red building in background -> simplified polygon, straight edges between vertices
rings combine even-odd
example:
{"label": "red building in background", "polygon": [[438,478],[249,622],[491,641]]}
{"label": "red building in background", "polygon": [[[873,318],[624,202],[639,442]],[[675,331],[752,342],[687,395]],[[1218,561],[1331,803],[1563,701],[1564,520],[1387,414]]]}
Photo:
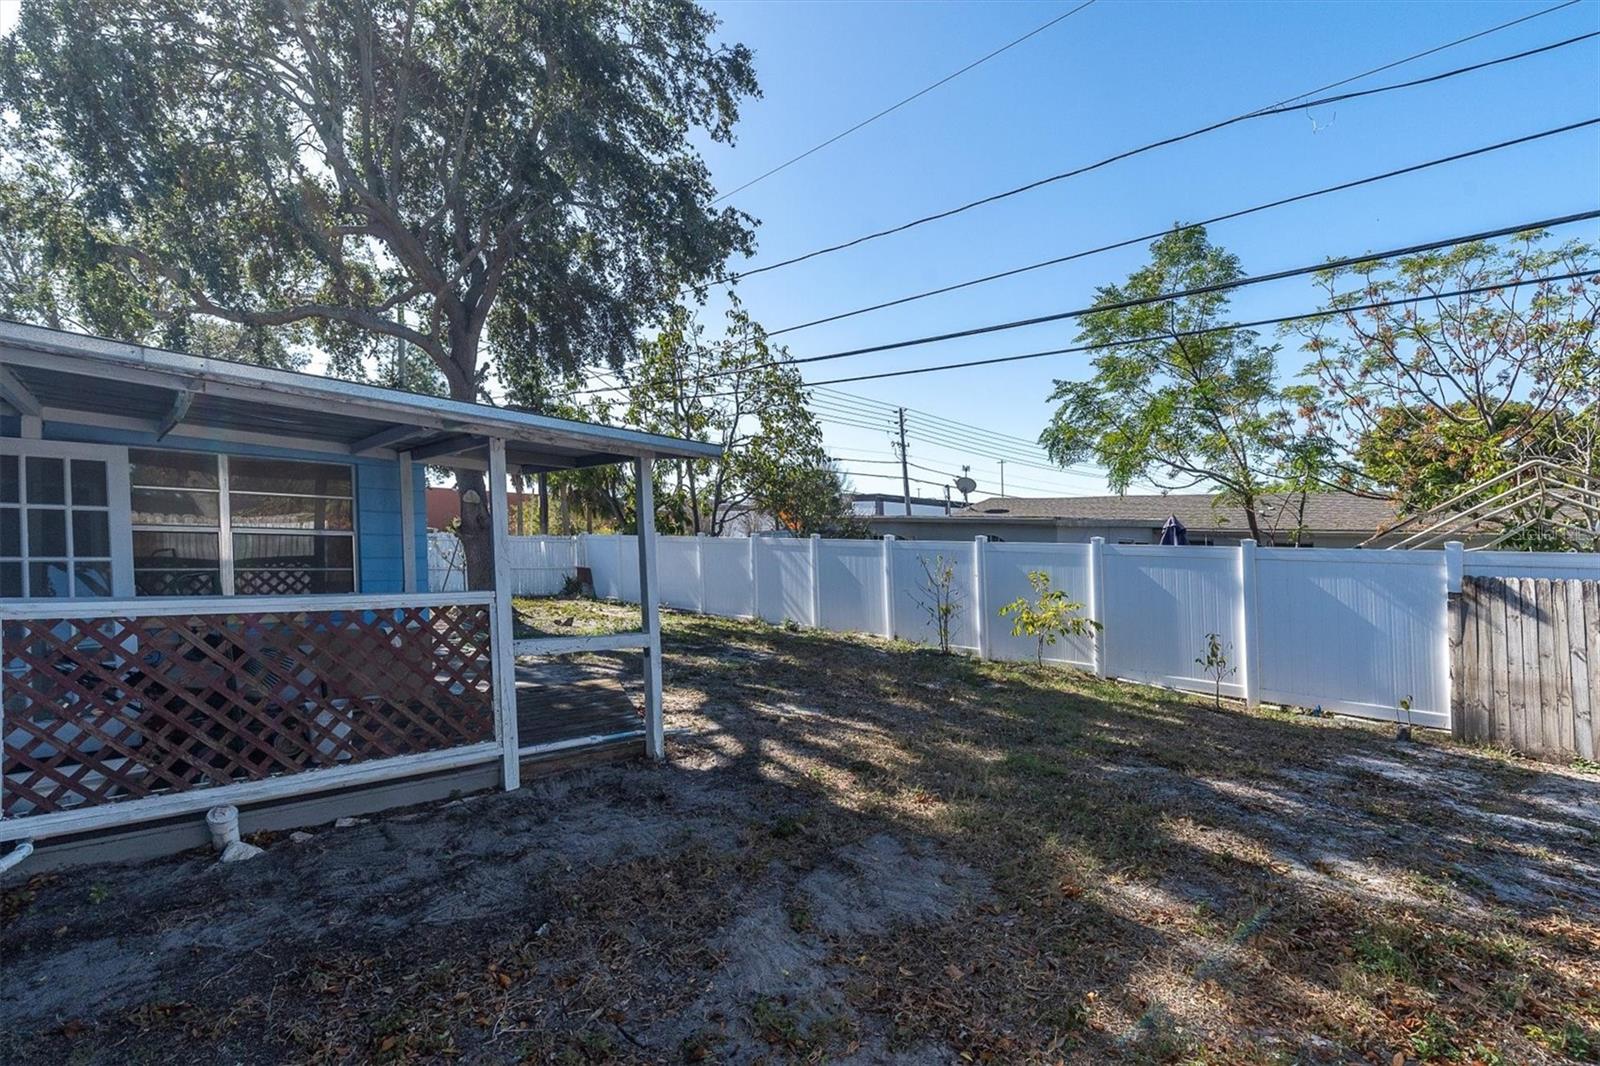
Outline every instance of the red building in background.
{"label": "red building in background", "polygon": [[[428,486],[426,496],[426,513],[427,527],[431,532],[451,529],[460,519],[460,500],[458,491],[453,487]],[[508,501],[511,518],[509,531],[513,535],[527,535],[538,533],[538,495],[513,490],[508,493]]]}

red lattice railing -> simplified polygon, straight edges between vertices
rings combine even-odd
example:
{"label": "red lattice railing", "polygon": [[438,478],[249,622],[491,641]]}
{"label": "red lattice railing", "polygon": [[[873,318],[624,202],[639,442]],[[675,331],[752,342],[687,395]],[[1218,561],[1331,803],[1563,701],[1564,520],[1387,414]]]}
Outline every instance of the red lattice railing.
{"label": "red lattice railing", "polygon": [[5,619],[0,625],[4,709],[0,817],[40,814],[478,743],[494,739],[490,607],[472,604],[342,610],[232,610],[149,616]]}

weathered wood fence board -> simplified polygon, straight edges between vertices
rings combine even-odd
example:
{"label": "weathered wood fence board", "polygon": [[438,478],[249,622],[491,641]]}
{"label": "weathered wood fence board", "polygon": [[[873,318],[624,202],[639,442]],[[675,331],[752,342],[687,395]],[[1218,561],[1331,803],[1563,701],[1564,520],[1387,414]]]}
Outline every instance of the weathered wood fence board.
{"label": "weathered wood fence board", "polygon": [[1595,710],[1600,707],[1600,581],[1467,577],[1452,604],[1452,717],[1456,734],[1465,739],[1495,742],[1532,755],[1554,759],[1595,759]]}

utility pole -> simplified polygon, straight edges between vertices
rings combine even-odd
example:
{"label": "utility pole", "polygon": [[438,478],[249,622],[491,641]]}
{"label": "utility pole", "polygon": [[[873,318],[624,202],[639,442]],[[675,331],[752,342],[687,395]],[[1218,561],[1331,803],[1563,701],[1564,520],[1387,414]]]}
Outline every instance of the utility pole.
{"label": "utility pole", "polygon": [[999,466],[1000,494],[1003,498],[1005,495],[1005,488],[1004,475],[1005,459],[998,460]]}
{"label": "utility pole", "polygon": [[899,450],[901,463],[904,507],[904,512],[907,517],[912,516],[912,511],[906,437],[906,409],[902,407],[898,409]]}
{"label": "utility pole", "polygon": [[951,488],[947,483],[944,487],[944,514],[948,517],[951,513]]}

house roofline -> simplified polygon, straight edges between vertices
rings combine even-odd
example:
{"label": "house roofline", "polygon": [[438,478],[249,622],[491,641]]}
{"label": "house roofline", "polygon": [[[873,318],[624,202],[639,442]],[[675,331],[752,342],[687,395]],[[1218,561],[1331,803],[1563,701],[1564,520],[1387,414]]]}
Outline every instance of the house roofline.
{"label": "house roofline", "polygon": [[[862,515],[866,520],[923,523],[944,523],[958,521],[964,524],[987,521],[1001,524],[1074,528],[1109,526],[1133,527],[1159,529],[1167,519],[1103,517],[995,515],[969,509],[958,514],[944,515]],[[1364,528],[1301,526],[1297,527],[1276,527],[1270,532],[1287,533],[1297,530],[1309,534],[1357,535],[1368,531]],[[1236,533],[1249,536],[1249,527],[1241,525],[1187,525],[1187,529],[1195,534]]]}
{"label": "house roofline", "polygon": [[331,401],[356,409],[370,417],[513,439],[561,439],[577,446],[603,445],[626,454],[689,458],[717,458],[723,453],[719,445],[707,443],[406,392],[402,390],[340,380],[306,372],[281,370],[129,343],[96,336],[0,319],[0,347],[75,358],[110,368],[121,368],[186,380],[194,391],[205,391],[208,384],[220,390],[248,390],[280,398]]}

